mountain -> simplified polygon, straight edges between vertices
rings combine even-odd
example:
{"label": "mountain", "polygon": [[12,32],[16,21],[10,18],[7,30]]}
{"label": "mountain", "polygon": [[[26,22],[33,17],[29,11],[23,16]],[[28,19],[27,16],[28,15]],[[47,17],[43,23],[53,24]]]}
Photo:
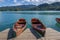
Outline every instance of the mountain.
{"label": "mountain", "polygon": [[46,3],[38,5],[39,6],[33,5],[26,5],[14,6],[10,6],[4,7],[0,7],[0,11],[9,11],[7,10],[12,11],[30,11],[28,10],[33,11],[42,11],[49,10],[53,10],[60,11],[60,2],[55,2],[51,4]]}
{"label": "mountain", "polygon": [[42,9],[42,11],[47,10],[54,10],[59,11],[60,9],[60,2],[55,2],[51,4],[46,3],[42,4],[41,4],[36,7],[29,9],[32,10],[37,10],[41,11]]}
{"label": "mountain", "polygon": [[18,8],[16,7],[21,8],[28,8],[35,7],[35,5],[22,5],[18,6],[17,7],[15,6],[12,7]]}
{"label": "mountain", "polygon": [[60,2],[55,2],[50,5],[56,6],[60,6]]}
{"label": "mountain", "polygon": [[26,10],[30,8],[35,7],[35,5],[21,5],[17,6],[12,6],[0,7],[0,11],[13,11],[22,10]]}

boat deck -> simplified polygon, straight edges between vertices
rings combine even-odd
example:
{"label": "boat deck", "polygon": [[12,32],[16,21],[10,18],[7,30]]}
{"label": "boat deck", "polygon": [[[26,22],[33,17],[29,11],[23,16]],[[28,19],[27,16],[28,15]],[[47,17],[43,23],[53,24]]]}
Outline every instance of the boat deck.
{"label": "boat deck", "polygon": [[[27,28],[23,33],[15,38],[9,39],[10,40],[60,40],[60,32],[57,31],[51,28],[47,28],[46,31],[45,37],[42,37],[37,34],[36,31],[31,29]],[[8,34],[8,33],[10,29],[7,29],[1,32],[0,33],[0,40],[7,40]]]}

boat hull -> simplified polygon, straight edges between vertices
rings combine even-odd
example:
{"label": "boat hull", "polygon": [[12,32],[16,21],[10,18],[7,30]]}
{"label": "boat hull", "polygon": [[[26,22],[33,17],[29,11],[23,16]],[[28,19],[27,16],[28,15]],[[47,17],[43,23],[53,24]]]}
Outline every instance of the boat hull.
{"label": "boat hull", "polygon": [[56,18],[57,23],[60,23],[60,18]]}
{"label": "boat hull", "polygon": [[44,38],[46,30],[44,30],[44,31],[33,28],[33,29],[43,36]]}
{"label": "boat hull", "polygon": [[[34,18],[31,20],[32,24],[32,28],[42,35],[44,37],[45,36],[46,28],[42,23],[41,21],[35,18]],[[43,28],[37,28],[39,27],[35,25],[37,24],[41,24],[41,27]],[[42,30],[41,31],[41,29],[42,29]]]}
{"label": "boat hull", "polygon": [[[19,36],[26,29],[26,22],[25,19],[20,19],[21,21],[18,21],[19,22],[19,24],[17,24],[17,22],[14,24],[13,29],[15,31],[16,34],[16,36]],[[21,28],[18,27],[18,25],[19,25]],[[20,26],[23,25],[23,26]],[[22,21],[23,20],[23,21]],[[17,26],[16,25],[17,25]]]}

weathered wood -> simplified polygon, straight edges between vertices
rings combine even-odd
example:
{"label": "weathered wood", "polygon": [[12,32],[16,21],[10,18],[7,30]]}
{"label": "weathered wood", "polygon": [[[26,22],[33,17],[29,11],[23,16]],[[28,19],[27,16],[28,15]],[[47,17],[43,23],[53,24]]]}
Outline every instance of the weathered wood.
{"label": "weathered wood", "polygon": [[[12,40],[60,40],[60,32],[55,30],[51,28],[47,28],[46,31],[45,37],[42,37],[38,39],[36,38],[29,28],[27,28],[23,33],[15,38],[9,39]],[[10,29],[7,29],[1,32],[0,33],[0,40],[7,40],[8,34],[8,33]]]}

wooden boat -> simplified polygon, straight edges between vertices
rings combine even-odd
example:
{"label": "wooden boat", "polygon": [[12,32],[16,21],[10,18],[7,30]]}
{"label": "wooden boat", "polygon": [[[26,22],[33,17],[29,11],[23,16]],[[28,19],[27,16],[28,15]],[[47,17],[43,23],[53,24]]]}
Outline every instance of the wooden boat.
{"label": "wooden boat", "polygon": [[13,29],[15,32],[17,37],[19,35],[24,31],[26,27],[26,23],[25,19],[22,18],[20,19],[14,24]]}
{"label": "wooden boat", "polygon": [[56,18],[57,23],[60,23],[60,18]]}
{"label": "wooden boat", "polygon": [[31,20],[32,24],[32,28],[42,35],[44,38],[45,34],[46,28],[42,23],[42,22],[35,18],[34,18]]}

